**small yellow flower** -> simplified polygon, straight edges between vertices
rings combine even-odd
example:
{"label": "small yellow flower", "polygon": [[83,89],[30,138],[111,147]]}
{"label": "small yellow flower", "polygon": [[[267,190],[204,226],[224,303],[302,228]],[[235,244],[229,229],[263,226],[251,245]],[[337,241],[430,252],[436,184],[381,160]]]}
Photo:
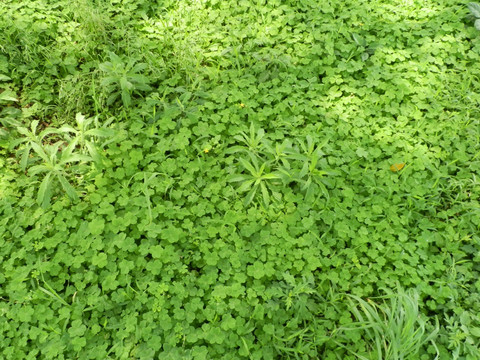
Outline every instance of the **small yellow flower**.
{"label": "small yellow flower", "polygon": [[244,103],[240,103],[240,107],[243,108],[245,107],[245,104]]}
{"label": "small yellow flower", "polygon": [[207,149],[206,147],[203,151],[204,153],[208,153],[209,151],[208,147]]}

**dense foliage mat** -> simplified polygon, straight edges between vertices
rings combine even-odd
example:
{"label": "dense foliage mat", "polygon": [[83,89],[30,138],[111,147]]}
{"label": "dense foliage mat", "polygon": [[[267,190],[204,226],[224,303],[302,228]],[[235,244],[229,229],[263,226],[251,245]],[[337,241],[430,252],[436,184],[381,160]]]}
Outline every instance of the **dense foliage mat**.
{"label": "dense foliage mat", "polygon": [[477,6],[455,0],[257,1],[9,0],[0,1],[0,358],[11,359],[480,359],[480,311],[480,33],[475,27]]}

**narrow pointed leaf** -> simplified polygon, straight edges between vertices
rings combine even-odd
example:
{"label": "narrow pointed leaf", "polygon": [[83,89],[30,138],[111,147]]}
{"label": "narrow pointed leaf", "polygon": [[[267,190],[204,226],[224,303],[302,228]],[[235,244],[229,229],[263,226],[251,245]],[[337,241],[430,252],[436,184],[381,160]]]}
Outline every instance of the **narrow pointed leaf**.
{"label": "narrow pointed leaf", "polygon": [[48,156],[45,151],[43,147],[42,147],[38,144],[34,142],[31,142],[31,146],[32,148],[38,156],[39,156],[46,162],[50,161],[49,160]]}
{"label": "narrow pointed leaf", "polygon": [[48,173],[47,173],[42,182],[39,188],[39,190],[37,196],[37,203],[44,208],[48,207],[49,203],[50,203],[51,193],[51,177],[52,173],[50,172]]}
{"label": "narrow pointed leaf", "polygon": [[247,195],[244,202],[245,206],[249,205],[253,200],[257,190],[258,186],[254,186]]}
{"label": "narrow pointed leaf", "polygon": [[57,178],[58,178],[62,186],[62,187],[66,192],[69,197],[73,200],[77,200],[78,198],[78,196],[75,190],[72,186],[66,179],[63,175],[59,174],[58,174]]}
{"label": "narrow pointed leaf", "polygon": [[106,137],[112,136],[114,135],[114,131],[111,129],[107,129],[101,128],[103,129],[92,129],[85,132],[85,136],[89,136]]}
{"label": "narrow pointed leaf", "polygon": [[28,164],[29,155],[30,153],[30,145],[26,145],[28,146],[22,151],[22,154],[20,164],[22,171],[25,171]]}
{"label": "narrow pointed leaf", "polygon": [[244,192],[251,188],[252,188],[253,184],[254,184],[255,180],[249,180],[242,183],[242,185],[238,188],[238,192]]}
{"label": "narrow pointed leaf", "polygon": [[244,181],[250,179],[251,177],[247,175],[240,174],[236,174],[231,176],[226,180],[229,182],[235,182]]}
{"label": "narrow pointed leaf", "polygon": [[262,194],[263,200],[266,206],[268,207],[270,202],[270,197],[267,189],[265,185],[266,184],[262,182],[260,185],[261,190]]}
{"label": "narrow pointed leaf", "polygon": [[244,159],[243,158],[239,158],[239,161],[245,169],[249,171],[253,176],[256,176],[257,174],[257,170],[249,163]]}
{"label": "narrow pointed leaf", "polygon": [[101,163],[102,159],[94,144],[90,142],[86,142],[85,145],[91,158],[96,164]]}

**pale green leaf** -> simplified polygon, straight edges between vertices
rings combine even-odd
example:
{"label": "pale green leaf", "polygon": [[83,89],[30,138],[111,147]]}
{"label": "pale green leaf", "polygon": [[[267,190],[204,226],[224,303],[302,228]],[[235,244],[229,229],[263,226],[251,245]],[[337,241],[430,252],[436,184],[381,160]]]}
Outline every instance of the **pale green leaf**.
{"label": "pale green leaf", "polygon": [[472,2],[467,5],[467,6],[473,16],[475,16],[477,19],[480,18],[480,4],[479,4],[475,2]]}

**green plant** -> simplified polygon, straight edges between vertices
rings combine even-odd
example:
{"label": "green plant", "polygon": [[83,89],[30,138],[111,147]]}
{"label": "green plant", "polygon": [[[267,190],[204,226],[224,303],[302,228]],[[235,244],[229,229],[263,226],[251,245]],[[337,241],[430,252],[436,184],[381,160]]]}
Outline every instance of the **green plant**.
{"label": "green plant", "polygon": [[33,120],[30,125],[30,130],[22,126],[17,127],[16,129],[23,137],[18,138],[10,142],[10,150],[19,147],[17,153],[20,158],[20,166],[22,171],[26,171],[26,169],[30,160],[35,160],[30,157],[32,149],[37,156],[46,156],[43,147],[43,143],[46,137],[50,136],[49,135],[58,133],[58,129],[52,128],[49,127],[38,133],[37,130],[39,124],[39,120]]}
{"label": "green plant", "polygon": [[471,2],[467,4],[467,6],[470,12],[470,19],[474,21],[474,25],[477,30],[480,30],[480,4],[473,2]]}
{"label": "green plant", "polygon": [[147,64],[143,63],[136,63],[136,61],[132,59],[125,63],[121,57],[112,52],[109,52],[110,61],[104,62],[99,65],[100,69],[105,73],[101,83],[108,95],[107,101],[107,105],[112,105],[119,96],[123,103],[124,107],[130,107],[132,100],[132,94],[141,94],[142,91],[147,91],[151,90],[148,77],[141,73],[147,68]]}
{"label": "green plant", "polygon": [[0,104],[2,108],[0,112],[0,144],[5,146],[2,140],[8,138],[9,133],[7,130],[10,128],[21,126],[17,119],[19,116],[20,111],[17,107],[12,105],[18,102],[15,92],[11,90],[9,86],[1,84],[1,82],[11,80],[11,78],[0,73]]}
{"label": "green plant", "polygon": [[366,40],[365,38],[358,34],[354,33],[353,32],[352,37],[354,41],[357,46],[357,49],[353,51],[350,57],[354,56],[356,53],[360,52],[361,54],[361,60],[364,61],[368,60],[371,55],[373,55],[378,47],[378,44],[374,43],[373,43],[369,45]]}
{"label": "green plant", "polygon": [[[220,1],[130,0],[94,1],[1,0],[0,5],[0,215],[0,316],[0,359],[244,359],[329,360],[385,357],[394,347],[425,340],[438,317],[440,334],[409,357],[413,360],[439,359],[479,360],[480,271],[479,266],[480,186],[473,174],[480,174],[480,57],[476,28],[463,24],[468,8],[455,0],[417,1],[303,1]],[[419,292],[417,318],[407,301],[393,293],[397,305],[377,291],[396,283]],[[392,329],[405,328],[404,338]]]}
{"label": "green plant", "polygon": [[240,182],[241,184],[238,189],[239,192],[244,192],[249,191],[245,198],[244,203],[246,205],[250,204],[253,200],[259,189],[261,193],[263,202],[267,208],[270,203],[270,192],[278,199],[278,194],[270,184],[271,181],[280,179],[280,175],[271,171],[269,162],[264,162],[260,164],[256,155],[248,152],[249,160],[243,158],[239,158],[238,161],[247,173],[239,173],[233,175],[228,178],[228,182]]}
{"label": "green plant", "polygon": [[[107,124],[100,128],[97,117],[87,118],[80,113],[76,113],[76,123],[77,127],[75,128],[69,125],[64,125],[56,131],[65,135],[67,142],[81,154],[90,156],[95,162],[100,163],[102,158],[96,148],[102,147],[110,141],[111,141],[115,133],[112,129],[105,127]],[[98,141],[99,138],[107,138],[107,142],[103,145],[99,146]],[[95,128],[88,128],[92,126],[93,124]]]}
{"label": "green plant", "polygon": [[358,321],[340,328],[339,332],[346,331],[362,332],[369,343],[368,357],[352,350],[347,346],[337,343],[361,359],[368,360],[372,359],[385,360],[417,359],[420,351],[424,345],[431,343],[435,346],[435,339],[439,331],[438,318],[436,321],[436,325],[433,329],[422,316],[419,309],[418,301],[419,297],[418,293],[413,290],[405,292],[400,288],[396,294],[392,293],[381,298],[384,304],[378,304],[371,299],[365,300],[355,295],[347,294],[349,301],[349,308]]}
{"label": "green plant", "polygon": [[478,342],[480,338],[480,319],[478,315],[466,311],[458,316],[449,316],[445,318],[446,327],[444,332],[441,332],[440,336],[445,336],[448,340],[448,348],[452,351],[453,359],[457,360],[465,356],[472,359],[480,357],[480,350],[478,347]]}
{"label": "green plant", "polygon": [[228,154],[247,151],[258,156],[263,148],[264,142],[265,132],[263,128],[256,129],[252,121],[250,125],[249,131],[248,133],[243,131],[233,137],[236,140],[243,145],[238,145],[230,147],[226,152]]}
{"label": "green plant", "polygon": [[306,142],[300,139],[298,141],[300,149],[291,148],[286,151],[287,155],[286,158],[298,161],[300,167],[292,168],[291,165],[280,168],[281,173],[285,175],[284,180],[297,182],[300,186],[300,190],[304,192],[306,201],[312,201],[316,194],[321,194],[329,199],[328,191],[324,184],[332,185],[330,181],[326,180],[327,175],[333,175],[333,171],[326,171],[322,169],[318,169],[319,161],[323,157],[322,148],[329,142],[328,138],[324,140],[321,144],[316,144],[312,136],[306,135]]}
{"label": "green plant", "polygon": [[58,180],[63,189],[72,200],[77,200],[78,196],[76,191],[67,179],[78,170],[80,164],[92,161],[90,156],[74,153],[75,143],[68,144],[65,148],[65,144],[62,140],[54,144],[45,145],[42,147],[34,147],[34,149],[43,162],[39,165],[34,165],[29,170],[29,175],[45,174],[39,187],[37,197],[37,203],[44,208],[48,207],[55,188],[54,185],[55,179]]}

